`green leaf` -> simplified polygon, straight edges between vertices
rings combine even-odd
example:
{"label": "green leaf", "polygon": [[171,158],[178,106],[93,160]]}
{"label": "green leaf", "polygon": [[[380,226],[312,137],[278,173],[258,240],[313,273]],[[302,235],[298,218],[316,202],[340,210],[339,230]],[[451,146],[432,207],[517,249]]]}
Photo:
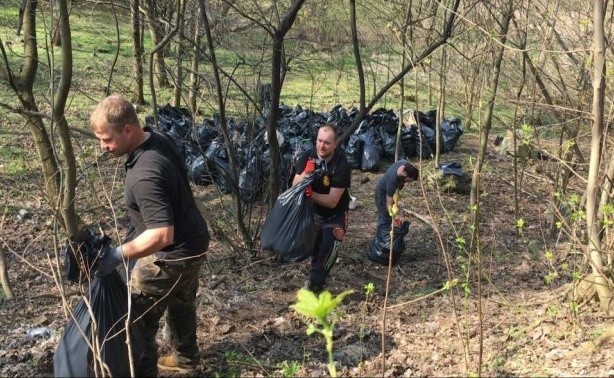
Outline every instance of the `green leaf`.
{"label": "green leaf", "polygon": [[309,324],[306,330],[306,334],[309,336],[310,336],[317,331],[314,325],[313,324]]}

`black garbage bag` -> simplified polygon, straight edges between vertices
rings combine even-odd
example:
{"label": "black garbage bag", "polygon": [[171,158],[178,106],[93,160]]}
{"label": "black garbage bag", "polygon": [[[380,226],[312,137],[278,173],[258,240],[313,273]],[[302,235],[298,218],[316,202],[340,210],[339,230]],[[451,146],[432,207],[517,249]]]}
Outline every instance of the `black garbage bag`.
{"label": "black garbage bag", "polygon": [[360,169],[365,172],[375,172],[379,171],[381,163],[381,159],[380,154],[378,150],[378,146],[379,140],[378,136],[373,128],[369,128],[363,133],[359,135],[364,143],[362,156],[361,161]]}
{"label": "black garbage bag", "polygon": [[280,262],[300,262],[311,255],[317,234],[313,216],[312,200],[305,196],[305,188],[312,183],[315,172],[308,175],[299,183],[281,194],[267,216],[261,232],[261,249],[274,252]]}
{"label": "black garbage bag", "polygon": [[410,127],[404,127],[402,131],[401,140],[401,144],[405,153],[405,156],[409,158],[418,156],[418,140],[419,138],[417,134],[417,130],[415,130]]}
{"label": "black garbage bag", "polygon": [[233,180],[230,173],[230,166],[228,156],[224,145],[222,141],[218,139],[214,139],[205,152],[205,158],[209,161],[209,165],[213,173],[213,180],[216,184],[219,190],[224,194],[230,194],[232,191],[233,185],[232,187]]}
{"label": "black garbage bag", "polygon": [[433,151],[427,139],[426,135],[425,130],[432,135],[434,141],[434,130],[427,127],[421,126],[420,130],[422,131],[421,134],[418,130],[418,127],[412,124],[411,129],[411,135],[412,139],[415,144],[416,148],[416,155],[424,159],[430,159],[433,155]]}
{"label": "black garbage bag", "polygon": [[247,203],[253,203],[258,199],[262,189],[262,183],[264,178],[262,173],[258,156],[252,156],[245,167],[239,172],[238,187],[241,198]]}
{"label": "black garbage bag", "polygon": [[[130,376],[130,367],[125,324],[128,307],[126,284],[117,271],[102,277],[97,276],[93,279],[87,298],[82,298],[77,304],[73,311],[74,317],[68,321],[53,358],[54,376],[59,377],[82,377],[107,376],[121,377]],[[141,321],[135,321],[129,326],[131,345],[135,365],[138,364],[144,350],[144,327]],[[93,345],[98,350],[99,360],[94,358],[94,354],[89,345]],[[100,367],[100,360],[105,367]],[[88,303],[91,308],[91,314],[88,308]]]}
{"label": "black garbage bag", "polygon": [[426,141],[432,152],[433,154],[436,150],[436,132],[434,128],[431,128],[421,124],[420,127],[421,132],[423,137]]}
{"label": "black garbage bag", "polygon": [[[381,127],[383,128],[378,128],[384,153],[382,157],[386,158],[391,161],[395,161],[396,141],[396,129],[394,134],[387,132],[385,128]],[[399,159],[405,158],[405,150],[401,150],[399,153]]]}
{"label": "black garbage bag", "polygon": [[[376,234],[370,245],[368,253],[368,258],[373,261],[379,264],[385,265],[389,265],[390,247],[390,231],[385,229],[378,234]],[[394,232],[392,248],[392,264],[395,265],[406,248],[404,237],[408,234],[410,222],[408,221],[403,221],[400,227],[394,227]]]}
{"label": "black garbage bag", "polygon": [[454,175],[460,177],[462,177],[464,173],[462,167],[461,163],[457,162],[446,162],[448,163],[443,163],[439,165],[439,169],[441,170],[443,175]]}
{"label": "black garbage bag", "polygon": [[200,186],[207,186],[213,182],[213,176],[207,160],[206,160],[204,156],[198,155],[192,162],[189,167],[188,174],[189,180]]}
{"label": "black garbage bag", "polygon": [[111,240],[108,236],[103,234],[98,237],[93,230],[88,228],[82,234],[77,236],[66,242],[64,249],[64,266],[65,278],[71,282],[80,283],[84,281],[93,274],[93,268],[97,261],[100,253],[103,248],[110,244]]}
{"label": "black garbage bag", "polygon": [[449,152],[453,151],[460,137],[464,133],[461,124],[461,119],[454,117],[445,119],[441,124],[440,128],[442,137],[443,145],[443,152]]}
{"label": "black garbage bag", "polygon": [[208,122],[207,120],[197,127],[192,134],[192,142],[199,146],[201,150],[205,150],[213,140],[218,137],[218,131],[216,130],[214,122],[210,120]]}
{"label": "black garbage bag", "polygon": [[363,152],[363,148],[364,142],[359,135],[355,134],[351,134],[349,138],[347,145],[345,149],[345,155],[347,160],[349,164],[352,169],[358,169],[361,167],[361,163]]}

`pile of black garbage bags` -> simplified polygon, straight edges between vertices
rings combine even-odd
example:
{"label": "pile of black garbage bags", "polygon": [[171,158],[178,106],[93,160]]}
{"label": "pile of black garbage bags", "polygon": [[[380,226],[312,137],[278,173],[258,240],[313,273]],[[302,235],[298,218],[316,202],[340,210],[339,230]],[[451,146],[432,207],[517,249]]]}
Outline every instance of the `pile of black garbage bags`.
{"label": "pile of black garbage bags", "polygon": [[[184,159],[190,180],[199,185],[215,184],[222,193],[228,194],[235,190],[246,203],[253,203],[261,197],[270,172],[270,154],[266,132],[266,117],[261,117],[251,120],[236,121],[232,119],[227,119],[227,126],[232,145],[232,152],[238,165],[238,178],[234,180],[230,173],[229,152],[224,144],[219,118],[207,119],[197,124],[187,109],[166,105],[158,110],[158,128],[173,139]],[[315,112],[297,105],[293,108],[280,104],[280,116],[278,121],[277,134],[281,154],[280,193],[288,189],[295,162],[302,153],[314,145],[318,129],[322,124],[329,123],[336,125],[341,134],[350,127],[358,112],[356,108],[346,109],[339,105],[332,108],[330,112]],[[353,169],[375,172],[379,171],[383,158],[394,162],[399,120],[395,111],[379,108],[365,117],[357,129],[341,147]],[[401,134],[400,158],[420,156],[424,159],[432,158],[436,147],[435,138],[435,110],[426,113],[415,111],[414,116],[419,125],[404,125]],[[445,118],[440,127],[440,148],[443,153],[452,151],[463,132],[460,118]],[[150,116],[145,119],[148,126],[154,126],[154,117]]]}

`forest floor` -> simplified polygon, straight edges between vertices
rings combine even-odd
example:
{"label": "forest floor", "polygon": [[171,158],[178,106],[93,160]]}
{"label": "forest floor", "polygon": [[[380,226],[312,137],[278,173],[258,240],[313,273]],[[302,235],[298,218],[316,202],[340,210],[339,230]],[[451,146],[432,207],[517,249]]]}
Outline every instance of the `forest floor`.
{"label": "forest floor", "polygon": [[[334,356],[339,376],[463,376],[481,374],[487,376],[614,376],[614,354],[611,317],[604,316],[596,302],[575,306],[565,295],[574,271],[580,269],[581,251],[563,237],[553,238],[546,230],[545,209],[552,190],[543,176],[527,169],[518,202],[524,225],[519,233],[516,228],[512,157],[490,153],[482,177],[480,238],[481,259],[457,248],[459,236],[469,243],[468,211],[469,195],[442,192],[415,184],[401,192],[401,207],[430,218],[432,226],[412,216],[406,249],[391,273],[384,323],[383,319],[388,268],[371,262],[366,256],[376,220],[372,191],[381,173],[352,172],[352,194],[358,198],[358,207],[350,212],[350,224],[340,256],[329,280],[327,289],[335,295],[351,288],[356,291],[342,302],[334,332]],[[309,261],[295,264],[278,264],[265,253],[231,252],[214,239],[202,270],[198,300],[198,340],[202,357],[196,376],[327,376],[325,341],[318,335],[306,335],[307,322],[290,308],[308,275]],[[53,376],[53,355],[66,323],[60,293],[49,273],[47,254],[53,254],[50,224],[41,204],[25,194],[38,190],[34,178],[2,179],[2,196],[9,208],[27,210],[28,215],[13,211],[2,218],[1,237],[6,246],[10,278],[17,298],[0,303],[0,376]],[[459,161],[469,173],[471,160],[475,162],[477,138],[465,134],[454,152],[443,155],[443,161]],[[439,290],[455,278],[459,284],[446,292]],[[366,298],[364,286],[373,282],[374,294]],[[169,348],[159,332],[161,353]],[[74,305],[80,296],[74,294],[67,299]],[[477,274],[477,262],[481,260],[481,274]]]}

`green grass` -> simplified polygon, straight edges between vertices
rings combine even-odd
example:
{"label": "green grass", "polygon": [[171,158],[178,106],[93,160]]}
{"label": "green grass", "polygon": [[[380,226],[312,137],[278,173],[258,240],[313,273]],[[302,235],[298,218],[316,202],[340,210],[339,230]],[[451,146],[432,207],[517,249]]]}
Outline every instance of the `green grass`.
{"label": "green grass", "polygon": [[[359,86],[351,44],[347,42],[338,42],[331,48],[289,37],[286,41],[286,53],[292,57],[279,101],[290,106],[300,105],[304,108],[316,111],[328,111],[338,103],[346,108],[359,107]],[[95,104],[105,95],[104,90],[111,75],[110,69],[115,58],[117,41],[115,21],[109,4],[78,2],[73,5],[70,18],[73,49],[73,84],[66,112],[70,125],[81,127],[87,125],[87,116]],[[256,99],[256,83],[270,81],[270,47],[261,47],[267,40],[262,29],[253,29],[246,33],[237,33],[225,39],[225,48],[216,49],[217,62]],[[383,24],[378,37],[387,43],[375,43],[374,36],[363,35],[361,53],[365,71],[366,103],[400,70],[401,60],[393,40],[385,39],[386,29]],[[120,44],[118,61],[112,74],[111,92],[128,94],[132,78],[132,50],[129,9],[115,6],[119,19]],[[427,110],[435,108],[437,81],[428,83],[428,76],[424,68],[420,67],[405,77],[405,96],[417,96],[417,102],[405,102],[405,109],[412,108]],[[0,37],[11,44],[11,68],[16,71],[20,67],[21,37],[14,34],[20,0],[6,0],[0,14]],[[311,20],[308,13],[301,13],[298,21],[321,31],[327,39],[341,38],[347,21],[343,14],[334,11],[332,6],[318,11],[318,18]],[[58,47],[54,47],[49,56],[40,48],[41,63],[36,82],[36,90],[39,101],[49,98],[50,78],[59,74],[62,63]],[[218,110],[210,64],[203,58],[199,67],[202,78],[198,104],[201,113],[197,119],[212,118]],[[253,117],[254,111],[241,92],[222,77],[228,117],[236,118]],[[466,118],[464,101],[465,91],[459,80],[450,79],[447,94],[446,116]],[[498,119],[493,126],[494,133],[499,133],[510,125],[514,107],[502,102],[495,107]],[[42,2],[39,6],[38,38],[40,47],[48,45],[49,25],[41,20],[49,18],[48,3]],[[392,87],[373,108],[399,109],[401,89],[398,84]],[[0,79],[0,102],[18,106],[15,97],[4,81]],[[173,100],[173,88],[156,88],[157,105],[161,106]],[[144,30],[145,69],[145,76],[149,70],[149,52],[152,46],[149,30]],[[167,55],[166,62],[170,71],[174,71],[175,52],[172,48]],[[148,76],[144,78],[146,100],[152,102]],[[145,106],[142,117],[153,113],[153,108]],[[331,27],[325,20],[333,21],[341,27]],[[49,105],[40,103],[41,110],[48,111]],[[49,64],[52,59],[55,69],[52,74]],[[433,87],[433,94],[429,95],[429,86]],[[378,29],[374,23],[370,28]],[[184,66],[190,65],[186,59]]]}
{"label": "green grass", "polygon": [[0,149],[0,173],[2,176],[9,177],[13,176],[18,177],[24,174],[28,171],[26,161],[25,153],[23,149],[19,146],[9,146],[3,145]]}

